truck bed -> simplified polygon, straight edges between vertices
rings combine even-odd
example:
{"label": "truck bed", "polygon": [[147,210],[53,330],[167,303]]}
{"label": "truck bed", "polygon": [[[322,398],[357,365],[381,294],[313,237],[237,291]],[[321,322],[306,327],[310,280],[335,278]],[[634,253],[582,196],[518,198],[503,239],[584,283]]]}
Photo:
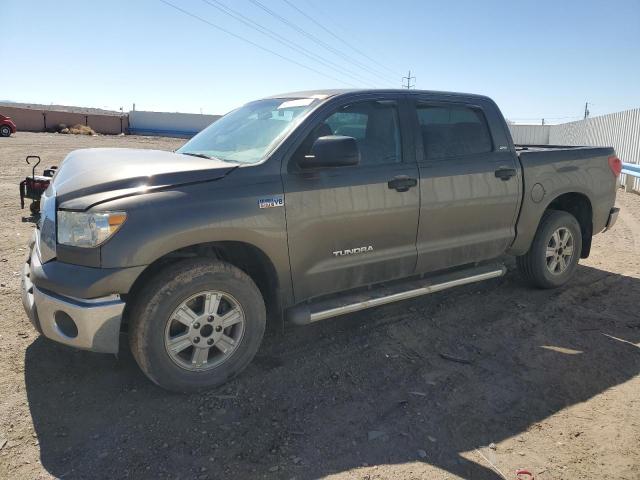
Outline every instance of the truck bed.
{"label": "truck bed", "polygon": [[612,147],[541,145],[515,145],[522,171],[523,189],[522,205],[517,225],[517,236],[512,248],[513,253],[520,254],[529,247],[542,214],[552,201],[566,195],[583,197],[592,219],[592,233],[597,233],[604,229],[611,209],[615,201],[615,185],[616,179],[611,170],[608,159],[615,153]]}

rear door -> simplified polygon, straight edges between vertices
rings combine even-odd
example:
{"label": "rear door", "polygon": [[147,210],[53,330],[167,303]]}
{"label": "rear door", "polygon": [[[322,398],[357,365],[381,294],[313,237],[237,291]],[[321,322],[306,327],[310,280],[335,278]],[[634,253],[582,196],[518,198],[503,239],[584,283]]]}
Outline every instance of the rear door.
{"label": "rear door", "polygon": [[[419,208],[418,169],[415,160],[415,145],[408,139],[402,125],[411,127],[407,105],[392,95],[375,95],[337,102],[308,126],[304,141],[284,166],[283,177],[291,270],[296,301],[360,286],[411,275],[416,265],[416,239]],[[360,151],[360,164],[348,167],[334,167],[303,171],[297,166],[296,157],[307,154],[316,137],[336,134],[355,137]]]}
{"label": "rear door", "polygon": [[521,179],[516,157],[504,131],[504,122],[493,104],[480,98],[469,101],[442,101],[426,96],[417,98],[414,104],[419,167],[420,173],[421,207],[417,245],[418,255],[417,272],[427,272],[494,258],[502,255],[515,237],[515,226],[521,191]]}

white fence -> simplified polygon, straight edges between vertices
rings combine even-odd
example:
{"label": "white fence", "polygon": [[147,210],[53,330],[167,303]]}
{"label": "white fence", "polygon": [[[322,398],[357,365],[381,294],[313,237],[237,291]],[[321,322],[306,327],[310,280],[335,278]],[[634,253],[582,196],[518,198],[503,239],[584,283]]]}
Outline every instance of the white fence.
{"label": "white fence", "polygon": [[550,134],[549,144],[568,145],[613,146],[622,162],[640,164],[640,108],[591,118],[575,122],[553,125]]}
{"label": "white fence", "polygon": [[129,111],[129,133],[133,134],[148,135],[156,135],[178,137],[191,137],[221,117],[218,115],[210,115],[143,111]]}
{"label": "white fence", "polygon": [[550,132],[551,125],[518,125],[510,124],[509,128],[515,144],[526,145],[544,145],[549,144]]}
{"label": "white fence", "polygon": [[[581,145],[594,146],[612,146],[621,160],[626,163],[640,164],[640,108],[589,118],[579,121],[555,125],[509,125],[515,144]],[[635,179],[630,183],[633,190],[640,191],[640,179]],[[626,179],[624,174],[620,180],[625,185]]]}

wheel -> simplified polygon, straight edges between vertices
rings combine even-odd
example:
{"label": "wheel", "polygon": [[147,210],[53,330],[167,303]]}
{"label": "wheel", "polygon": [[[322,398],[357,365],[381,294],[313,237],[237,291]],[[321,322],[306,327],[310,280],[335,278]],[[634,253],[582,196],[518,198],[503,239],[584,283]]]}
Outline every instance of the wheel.
{"label": "wheel", "polygon": [[234,266],[224,262],[204,259],[190,259],[171,265],[157,273],[148,284],[137,294],[130,312],[129,342],[133,356],[144,373],[159,386],[173,391],[186,392],[196,391],[219,386],[242,371],[255,356],[265,331],[266,317],[265,304],[258,288],[249,276]]}
{"label": "wheel", "polygon": [[525,255],[517,257],[517,264],[521,272],[530,283],[540,288],[554,288],[563,285],[570,279],[574,272],[581,254],[582,240],[580,225],[574,216],[569,213],[562,211],[549,210],[544,213],[529,251]]}
{"label": "wheel", "polygon": [[11,129],[10,127],[6,125],[2,125],[1,127],[0,125],[0,136],[5,137],[9,137],[11,134]]}

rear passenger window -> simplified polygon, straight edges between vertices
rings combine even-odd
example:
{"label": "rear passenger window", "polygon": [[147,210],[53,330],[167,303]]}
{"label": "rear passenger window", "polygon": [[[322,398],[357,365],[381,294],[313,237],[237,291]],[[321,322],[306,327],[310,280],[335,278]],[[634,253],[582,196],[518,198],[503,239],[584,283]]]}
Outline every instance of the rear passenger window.
{"label": "rear passenger window", "polygon": [[417,110],[426,158],[431,159],[441,159],[453,156],[476,154],[490,152],[492,148],[491,136],[484,116],[481,110],[469,107],[450,105],[452,106],[440,106],[418,105]]}

